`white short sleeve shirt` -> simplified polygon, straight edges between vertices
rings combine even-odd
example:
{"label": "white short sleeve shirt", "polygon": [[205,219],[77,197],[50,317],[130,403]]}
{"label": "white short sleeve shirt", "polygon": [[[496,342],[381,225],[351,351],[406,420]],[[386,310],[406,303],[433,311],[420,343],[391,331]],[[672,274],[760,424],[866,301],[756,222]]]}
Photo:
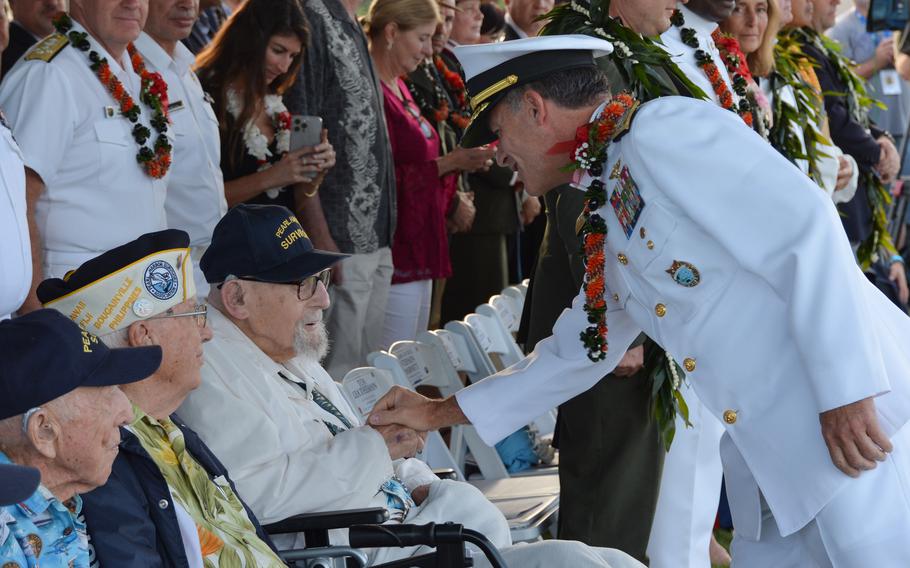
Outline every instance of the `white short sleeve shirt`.
{"label": "white short sleeve shirt", "polygon": [[21,151],[6,126],[0,125],[0,320],[5,319],[23,303],[29,290],[32,275],[30,242],[26,217],[25,181]]}

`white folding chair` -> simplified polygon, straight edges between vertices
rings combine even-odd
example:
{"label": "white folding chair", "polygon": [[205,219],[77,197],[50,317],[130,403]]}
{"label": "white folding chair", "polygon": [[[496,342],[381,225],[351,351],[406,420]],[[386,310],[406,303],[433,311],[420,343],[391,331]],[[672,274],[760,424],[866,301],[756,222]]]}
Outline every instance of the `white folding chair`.
{"label": "white folding chair", "polygon": [[509,286],[503,290],[501,294],[512,299],[515,303],[517,313],[521,314],[524,308],[525,298],[525,293],[517,286]]}

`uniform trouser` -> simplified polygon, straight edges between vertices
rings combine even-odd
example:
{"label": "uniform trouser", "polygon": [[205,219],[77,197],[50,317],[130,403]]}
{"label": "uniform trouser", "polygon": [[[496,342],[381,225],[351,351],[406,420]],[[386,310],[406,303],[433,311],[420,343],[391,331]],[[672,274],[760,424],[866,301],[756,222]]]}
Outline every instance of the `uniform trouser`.
{"label": "uniform trouser", "polygon": [[892,437],[894,451],[873,470],[862,473],[859,478],[849,480],[845,486],[820,512],[811,522],[800,530],[786,537],[781,536],[773,515],[762,497],[762,520],[760,536],[757,542],[735,533],[732,550],[734,568],[910,568],[910,427],[906,426]]}
{"label": "uniform trouser", "polygon": [[657,508],[648,548],[651,568],[710,568],[709,547],[720,496],[722,469],[720,457],[720,439],[724,432],[723,424],[701,404],[693,389],[683,385],[683,393],[690,410],[691,428],[687,428],[678,417],[675,437],[665,460]]}
{"label": "uniform trouser", "polygon": [[474,311],[478,305],[488,301],[491,295],[500,293],[508,284],[508,267],[505,234],[480,234],[466,233],[454,235],[451,240],[450,252],[453,275],[447,281],[443,296],[441,308],[441,319],[442,323],[463,318]]}
{"label": "uniform trouser", "polygon": [[331,306],[327,315],[326,322],[331,349],[324,365],[330,376],[339,381],[353,368],[365,365],[367,354],[380,348],[387,300],[393,270],[391,249],[386,247],[369,254],[358,254],[342,261],[343,281],[341,285],[330,287]]}
{"label": "uniform trouser", "polygon": [[655,423],[650,417],[650,400],[651,382],[641,374],[623,379],[610,374],[592,388],[560,406],[557,427],[558,445],[560,452],[559,478],[561,486],[558,539],[577,540],[593,546],[612,547],[622,550],[642,561],[646,559],[645,554],[658,495],[664,452]]}

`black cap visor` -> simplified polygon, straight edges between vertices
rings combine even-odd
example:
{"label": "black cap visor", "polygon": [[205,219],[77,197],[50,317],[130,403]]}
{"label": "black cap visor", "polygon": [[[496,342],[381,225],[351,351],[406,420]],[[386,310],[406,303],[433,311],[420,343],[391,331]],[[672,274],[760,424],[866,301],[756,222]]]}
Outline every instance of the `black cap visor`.
{"label": "black cap visor", "polygon": [[83,382],[80,386],[89,387],[101,387],[122,385],[140,381],[147,378],[157,371],[162,361],[162,348],[157,346],[118,348],[110,349],[103,360]]}
{"label": "black cap visor", "polygon": [[5,506],[12,505],[27,500],[36,490],[40,482],[40,471],[34,468],[8,464],[0,464],[0,506]]}
{"label": "black cap visor", "polygon": [[297,282],[318,273],[344,259],[351,255],[318,250],[312,251],[302,254],[271,269],[255,274],[244,274],[235,276],[247,277],[269,283],[282,283]]}

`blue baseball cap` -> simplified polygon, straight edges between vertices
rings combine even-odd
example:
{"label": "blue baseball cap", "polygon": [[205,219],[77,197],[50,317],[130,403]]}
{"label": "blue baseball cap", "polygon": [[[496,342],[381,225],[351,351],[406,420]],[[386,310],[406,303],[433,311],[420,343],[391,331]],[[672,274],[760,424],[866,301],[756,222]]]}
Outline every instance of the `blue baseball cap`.
{"label": "blue baseball cap", "polygon": [[81,387],[98,387],[122,385],[142,380],[152,375],[161,364],[162,352],[159,346],[110,349],[94,335],[81,329],[78,325],[56,310],[42,309],[17,318],[0,322],[0,420],[23,414],[32,408],[40,406]]}
{"label": "blue baseball cap", "polygon": [[223,283],[229,275],[273,283],[285,283],[296,282],[325,269],[350,255],[315,249],[296,217],[290,210],[283,206],[242,204],[229,210],[214,228],[212,241],[200,261],[200,266],[208,283]]}
{"label": "blue baseball cap", "polygon": [[0,464],[0,506],[12,505],[26,500],[35,492],[40,482],[40,472],[34,468],[21,466],[10,464]]}

